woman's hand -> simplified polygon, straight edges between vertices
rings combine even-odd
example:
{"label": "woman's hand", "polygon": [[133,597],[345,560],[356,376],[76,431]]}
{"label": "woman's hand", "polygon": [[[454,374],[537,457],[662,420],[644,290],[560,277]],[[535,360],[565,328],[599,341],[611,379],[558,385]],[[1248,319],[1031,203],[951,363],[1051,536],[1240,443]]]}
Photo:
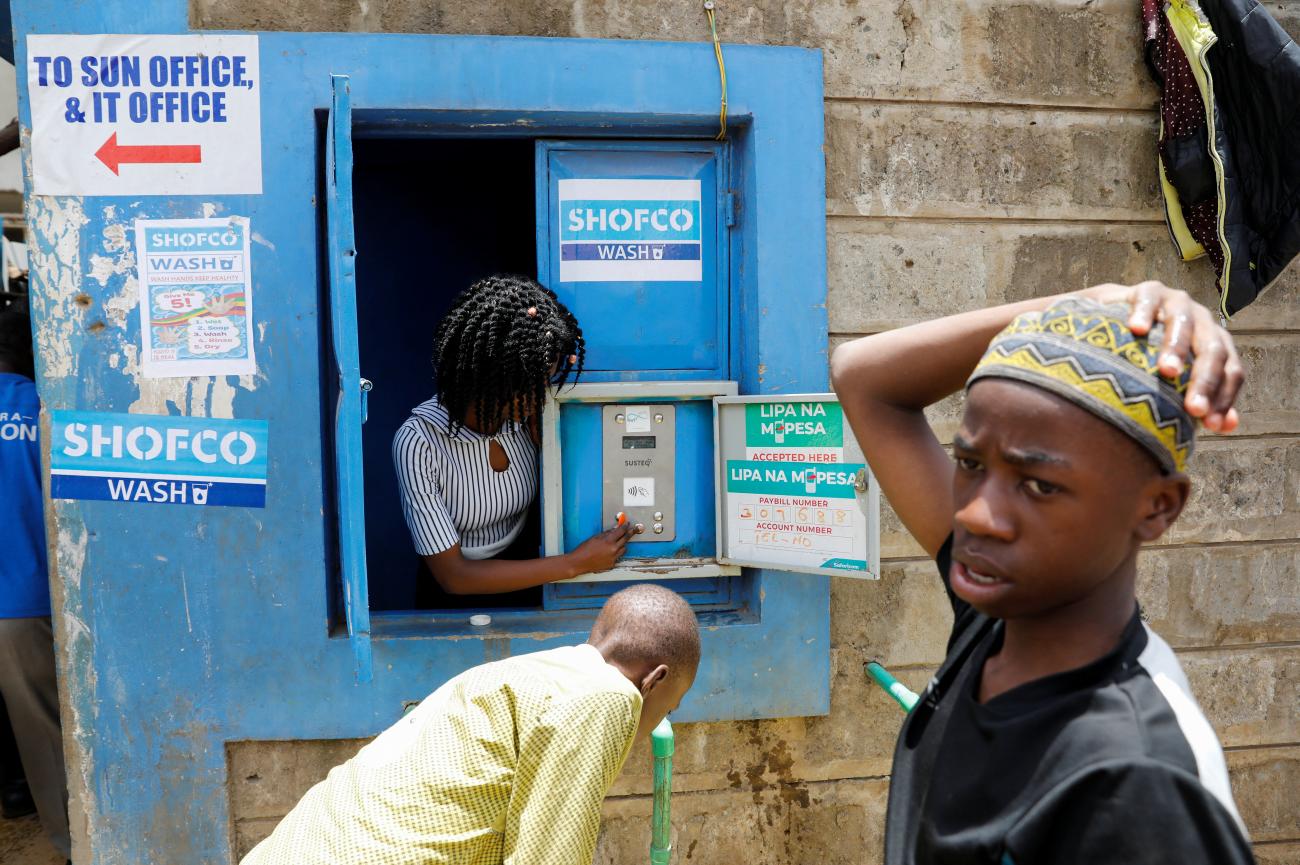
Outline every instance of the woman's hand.
{"label": "woman's hand", "polygon": [[1098,301],[1127,303],[1133,308],[1128,324],[1135,334],[1146,335],[1156,322],[1163,322],[1165,329],[1158,362],[1160,372],[1171,377],[1179,375],[1190,358],[1192,362],[1191,378],[1185,399],[1185,407],[1190,415],[1201,420],[1207,430],[1226,434],[1237,428],[1240,416],[1233,406],[1244,380],[1244,370],[1231,336],[1209,309],[1193,300],[1186,292],[1173,289],[1157,281],[1147,281],[1134,286],[1100,285],[1081,293]]}
{"label": "woman's hand", "polygon": [[612,570],[619,558],[623,555],[632,532],[632,525],[625,523],[595,535],[567,555],[577,570],[576,575]]}

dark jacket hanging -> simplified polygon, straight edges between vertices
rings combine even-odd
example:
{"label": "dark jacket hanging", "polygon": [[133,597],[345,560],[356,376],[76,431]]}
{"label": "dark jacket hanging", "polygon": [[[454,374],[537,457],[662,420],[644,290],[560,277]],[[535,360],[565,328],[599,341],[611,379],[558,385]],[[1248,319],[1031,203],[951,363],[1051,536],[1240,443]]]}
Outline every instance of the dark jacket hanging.
{"label": "dark jacket hanging", "polygon": [[[1300,254],[1300,48],[1256,0],[1143,0],[1145,52],[1156,81],[1161,85],[1161,180],[1171,235],[1185,260],[1208,253],[1217,273],[1223,314],[1230,316],[1250,303]],[[1198,107],[1190,97],[1193,88],[1201,99]]]}
{"label": "dark jacket hanging", "polygon": [[1285,270],[1300,251],[1300,48],[1256,0],[1202,0],[1201,8],[1219,40],[1207,55],[1223,129],[1229,143],[1231,161],[1223,232],[1234,253],[1225,306],[1229,315],[1244,307]]}

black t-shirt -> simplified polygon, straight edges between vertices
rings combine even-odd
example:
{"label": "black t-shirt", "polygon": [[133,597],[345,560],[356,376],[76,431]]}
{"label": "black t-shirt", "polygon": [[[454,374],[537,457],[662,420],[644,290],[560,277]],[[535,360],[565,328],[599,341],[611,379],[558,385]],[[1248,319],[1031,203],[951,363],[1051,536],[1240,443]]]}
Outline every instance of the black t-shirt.
{"label": "black t-shirt", "polygon": [[1173,651],[1134,614],[1116,648],[1087,666],[1026,683],[982,704],[977,699],[984,661],[1001,647],[1003,624],[982,615],[952,594],[948,579],[952,541],[950,537],[936,559],[956,617],[945,661],[905,723],[895,752],[886,826],[886,865],[1097,865],[1139,863],[1146,865],[1235,865],[1254,861],[1234,804],[1220,743],[1192,696]]}

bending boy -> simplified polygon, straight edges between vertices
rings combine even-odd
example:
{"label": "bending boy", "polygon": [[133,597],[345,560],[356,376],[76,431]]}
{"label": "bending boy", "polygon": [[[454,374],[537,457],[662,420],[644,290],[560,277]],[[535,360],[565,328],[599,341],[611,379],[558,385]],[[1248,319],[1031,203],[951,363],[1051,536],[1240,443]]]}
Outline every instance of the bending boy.
{"label": "bending boy", "polygon": [[581,865],[592,862],[602,802],[634,742],[645,737],[677,705],[693,683],[700,655],[698,627],[689,605],[672,590],[641,583],[618,592],[605,603],[586,644],[518,656],[474,668],[452,679],[307,793],[274,831],[242,860],[242,865],[405,865],[409,863],[462,863],[466,865]]}
{"label": "bending boy", "polygon": [[[1141,863],[1249,863],[1253,860],[1231,793],[1222,751],[1169,646],[1142,623],[1135,596],[1136,560],[1140,545],[1157,540],[1176,520],[1189,497],[1188,467],[1197,417],[1211,430],[1231,431],[1242,370],[1230,337],[1204,308],[1157,282],[1134,287],[1102,286],[1079,293],[963,314],[858,340],[837,350],[832,363],[833,383],[873,471],[903,523],[937,563],[955,615],[947,657],[903,727],[895,753],[886,827],[886,863],[989,863],[993,865]],[[950,459],[930,429],[922,410],[965,385],[966,408]]]}

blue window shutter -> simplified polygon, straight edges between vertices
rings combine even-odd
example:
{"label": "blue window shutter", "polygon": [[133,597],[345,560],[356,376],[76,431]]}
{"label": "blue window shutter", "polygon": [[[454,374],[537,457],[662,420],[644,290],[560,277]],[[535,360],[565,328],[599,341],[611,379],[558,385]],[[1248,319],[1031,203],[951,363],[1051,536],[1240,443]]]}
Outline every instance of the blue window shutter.
{"label": "blue window shutter", "polygon": [[326,191],[329,280],[333,347],[338,376],[338,391],[334,439],[340,560],[347,630],[355,652],[357,681],[366,682],[372,678],[369,605],[364,530],[363,471],[361,441],[365,394],[360,377],[355,278],[355,245],[352,188],[353,155],[351,129],[350,82],[348,76],[332,75],[332,106],[328,117]]}

